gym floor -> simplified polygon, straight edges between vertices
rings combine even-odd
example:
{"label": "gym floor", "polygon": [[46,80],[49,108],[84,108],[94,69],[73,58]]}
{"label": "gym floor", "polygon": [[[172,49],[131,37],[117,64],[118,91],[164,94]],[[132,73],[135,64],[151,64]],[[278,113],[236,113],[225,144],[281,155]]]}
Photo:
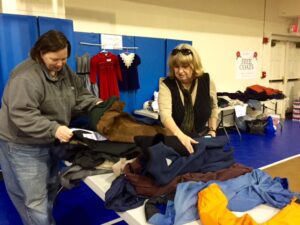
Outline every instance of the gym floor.
{"label": "gym floor", "polygon": [[[258,168],[280,160],[300,153],[300,141],[298,141],[300,130],[300,122],[295,122],[288,119],[283,122],[283,128],[281,133],[279,128],[275,135],[254,135],[246,133],[242,133],[242,139],[241,141],[236,131],[232,130],[229,133],[230,143],[234,148],[236,161],[243,164],[254,168]],[[57,225],[100,225],[118,217],[113,211],[104,208],[103,201],[82,182],[80,186],[72,189],[73,190],[65,190],[59,193],[54,208],[54,216],[57,222]],[[23,225],[5,190],[4,183],[0,175],[0,225]],[[124,222],[119,222],[118,225],[127,224]]]}

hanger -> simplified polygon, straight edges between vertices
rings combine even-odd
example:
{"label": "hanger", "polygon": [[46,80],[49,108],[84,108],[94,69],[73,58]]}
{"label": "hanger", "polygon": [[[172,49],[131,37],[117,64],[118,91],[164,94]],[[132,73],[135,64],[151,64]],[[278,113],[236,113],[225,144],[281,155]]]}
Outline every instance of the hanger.
{"label": "hanger", "polygon": [[127,55],[130,53],[128,48],[127,47],[124,53]]}
{"label": "hanger", "polygon": [[[89,43],[87,42],[80,42],[80,44],[85,45],[94,46],[98,46],[102,47],[102,51],[100,52],[105,53],[107,52],[105,48],[104,49],[104,44]],[[125,54],[129,54],[130,53],[129,50],[133,49],[131,50],[135,50],[139,48],[137,47],[122,47],[120,48],[114,48],[112,49],[119,50],[126,50],[125,53]]]}

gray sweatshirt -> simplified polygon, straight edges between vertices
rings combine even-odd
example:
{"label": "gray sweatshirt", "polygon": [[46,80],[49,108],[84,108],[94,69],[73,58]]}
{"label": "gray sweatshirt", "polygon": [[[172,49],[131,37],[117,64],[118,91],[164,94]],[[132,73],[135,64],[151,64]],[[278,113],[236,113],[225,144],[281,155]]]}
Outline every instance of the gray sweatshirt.
{"label": "gray sweatshirt", "polygon": [[53,142],[55,138],[55,133],[59,125],[64,125],[68,126],[73,115],[80,112],[90,110],[96,103],[99,99],[86,90],[83,86],[82,82],[78,76],[72,72],[70,68],[66,65],[59,73],[58,80],[53,80],[48,73],[45,66],[38,63],[31,59],[27,59],[16,67],[12,72],[9,80],[5,88],[2,100],[2,105],[0,111],[0,138],[6,141],[23,144],[45,144]]}

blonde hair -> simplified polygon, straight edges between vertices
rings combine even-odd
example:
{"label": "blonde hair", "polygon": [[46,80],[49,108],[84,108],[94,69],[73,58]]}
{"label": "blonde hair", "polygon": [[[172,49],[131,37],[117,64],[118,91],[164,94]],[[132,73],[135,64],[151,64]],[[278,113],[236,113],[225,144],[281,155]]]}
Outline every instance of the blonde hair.
{"label": "blonde hair", "polygon": [[187,49],[188,51],[189,49],[192,54],[185,55],[181,52],[179,51],[178,53],[174,55],[170,53],[168,61],[169,71],[169,77],[173,78],[175,77],[174,68],[174,67],[183,66],[187,66],[187,65],[191,67],[193,71],[193,77],[197,77],[201,76],[204,72],[200,57],[196,50],[189,44],[183,43],[185,44],[180,44],[173,49],[173,52],[175,49],[180,50]]}

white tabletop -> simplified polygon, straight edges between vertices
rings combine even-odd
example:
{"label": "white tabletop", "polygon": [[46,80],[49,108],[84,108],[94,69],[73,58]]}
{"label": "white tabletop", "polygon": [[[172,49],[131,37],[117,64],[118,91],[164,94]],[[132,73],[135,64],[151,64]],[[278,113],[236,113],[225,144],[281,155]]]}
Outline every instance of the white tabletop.
{"label": "white tabletop", "polygon": [[[97,175],[87,177],[84,181],[103,201],[105,197],[105,193],[109,188],[112,182],[116,178],[113,172],[109,174]],[[244,212],[233,212],[236,216],[241,216],[246,213],[250,214],[257,223],[261,223],[265,222],[273,217],[280,209],[275,208],[262,204],[248,211]],[[142,206],[137,208],[126,211],[127,212],[118,213],[119,216],[130,225],[145,225],[150,224],[146,222],[144,210],[144,206]],[[193,225],[199,225],[203,224],[199,221],[194,221],[186,224]]]}
{"label": "white tabletop", "polygon": [[[105,197],[105,193],[109,188],[112,182],[116,177],[113,173],[109,173],[109,174],[90,176],[84,179],[84,183],[85,182],[103,201]],[[140,206],[142,207],[135,208],[122,213],[118,213],[119,216],[130,225],[133,225],[150,224],[146,222],[144,210],[144,206]]]}

